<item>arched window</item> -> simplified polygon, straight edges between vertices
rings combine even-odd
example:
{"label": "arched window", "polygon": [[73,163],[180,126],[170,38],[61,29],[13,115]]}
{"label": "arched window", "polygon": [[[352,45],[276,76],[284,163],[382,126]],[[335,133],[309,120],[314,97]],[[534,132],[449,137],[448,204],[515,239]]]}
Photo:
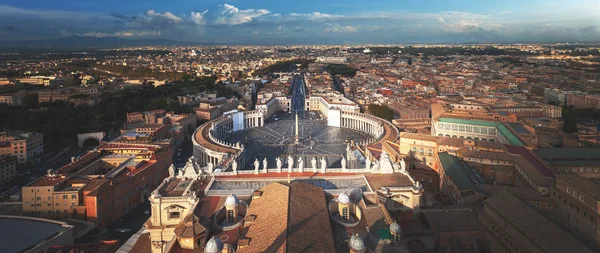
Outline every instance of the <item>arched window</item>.
{"label": "arched window", "polygon": [[232,224],[233,223],[235,222],[235,214],[234,210],[228,210],[227,213],[228,222]]}
{"label": "arched window", "polygon": [[349,214],[348,207],[343,207],[342,210],[342,220],[346,220],[345,221],[349,220]]}

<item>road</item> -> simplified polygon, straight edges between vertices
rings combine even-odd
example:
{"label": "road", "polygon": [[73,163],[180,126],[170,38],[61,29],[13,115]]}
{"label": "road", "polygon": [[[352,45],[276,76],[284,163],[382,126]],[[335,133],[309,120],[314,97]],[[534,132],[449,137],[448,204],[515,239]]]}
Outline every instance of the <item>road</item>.
{"label": "road", "polygon": [[296,75],[293,80],[291,93],[292,105],[291,111],[301,112],[305,110],[306,89],[304,81],[303,75]]}
{"label": "road", "polygon": [[[101,240],[112,240],[117,239],[121,245],[125,243],[131,236],[137,232],[150,217],[150,213],[146,214],[145,215],[145,211],[150,211],[150,204],[148,200],[133,209],[124,216],[114,223],[105,229],[95,233],[91,233],[79,239],[76,243],[95,243]],[[126,232],[116,232],[117,229],[129,229],[132,231]]]}
{"label": "road", "polygon": [[180,147],[175,150],[174,153],[175,156],[173,161],[176,168],[182,168],[193,154],[193,147],[191,139],[191,136],[187,137],[185,137],[183,142],[180,146]]}

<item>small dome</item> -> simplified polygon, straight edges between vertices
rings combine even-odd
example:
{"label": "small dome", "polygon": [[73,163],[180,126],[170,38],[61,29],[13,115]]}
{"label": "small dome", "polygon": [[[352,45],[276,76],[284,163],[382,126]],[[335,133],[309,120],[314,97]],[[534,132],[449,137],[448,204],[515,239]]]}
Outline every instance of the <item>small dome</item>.
{"label": "small dome", "polygon": [[224,204],[226,208],[227,207],[234,207],[238,205],[239,204],[239,200],[235,194],[232,194],[228,196]]}
{"label": "small dome", "polygon": [[345,204],[346,204],[350,203],[350,199],[348,195],[345,193],[341,193],[338,197],[338,203]]}
{"label": "small dome", "polygon": [[223,250],[224,246],[221,240],[220,239],[213,236],[207,243],[204,249],[204,253],[219,253]]}
{"label": "small dome", "polygon": [[365,250],[364,241],[363,243],[362,239],[356,234],[350,238],[349,245],[350,249],[356,251],[361,251]]}
{"label": "small dome", "polygon": [[390,224],[389,228],[390,232],[394,233],[395,234],[399,234],[401,233],[401,229],[400,225],[396,222],[392,222],[394,223]]}

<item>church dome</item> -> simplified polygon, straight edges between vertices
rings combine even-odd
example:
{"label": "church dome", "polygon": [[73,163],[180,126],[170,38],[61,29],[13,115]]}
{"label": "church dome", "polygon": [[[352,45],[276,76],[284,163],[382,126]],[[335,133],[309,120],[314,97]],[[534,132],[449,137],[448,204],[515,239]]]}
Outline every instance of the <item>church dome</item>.
{"label": "church dome", "polygon": [[354,251],[361,251],[365,250],[365,246],[364,243],[360,237],[356,234],[350,238],[349,245],[350,249]]}
{"label": "church dome", "polygon": [[224,202],[225,207],[234,207],[238,205],[239,204],[239,200],[237,196],[234,194],[230,194],[226,199],[225,204]]}
{"label": "church dome", "polygon": [[337,201],[338,199],[338,203],[344,204],[348,204],[350,203],[350,199],[348,195],[346,193],[342,193],[338,196]]}
{"label": "church dome", "polygon": [[221,240],[220,239],[213,236],[207,243],[204,249],[204,253],[219,253],[223,250],[224,246]]}
{"label": "church dome", "polygon": [[395,234],[399,234],[401,233],[401,229],[400,225],[396,222],[392,222],[394,223],[390,224],[389,228],[390,232],[394,233]]}

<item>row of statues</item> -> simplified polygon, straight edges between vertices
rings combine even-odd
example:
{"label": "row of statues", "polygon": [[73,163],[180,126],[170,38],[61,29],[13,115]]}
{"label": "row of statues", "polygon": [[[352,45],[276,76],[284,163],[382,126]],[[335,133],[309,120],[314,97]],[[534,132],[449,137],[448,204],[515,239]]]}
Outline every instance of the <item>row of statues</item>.
{"label": "row of statues", "polygon": [[[292,171],[294,164],[294,160],[291,155],[287,157],[287,167],[288,171]],[[277,170],[280,172],[283,166],[283,160],[278,156],[275,160]],[[304,171],[304,162],[302,158],[303,157],[299,157],[297,161],[297,167],[300,171]],[[311,161],[311,169],[316,172],[319,168],[317,166],[317,160],[314,156]],[[320,160],[320,168],[323,172],[327,167],[327,162],[324,156]],[[255,171],[259,171],[261,164],[257,158],[254,162],[254,167]],[[262,161],[262,167],[265,171],[269,166],[265,157]],[[342,169],[346,170],[346,161],[343,157],[341,161]]]}
{"label": "row of statues", "polygon": [[[384,151],[381,156],[380,161],[376,161],[375,167],[371,167],[372,163],[367,161],[365,165],[367,170],[378,170],[382,169],[381,165],[384,164],[383,168],[387,169],[390,171],[396,171],[391,167],[397,166],[400,171],[405,172],[406,170],[406,163],[403,158],[399,163],[400,164],[393,165],[388,156]],[[314,156],[311,161],[311,168],[315,173],[319,168],[323,173],[327,167],[327,162],[325,157],[321,157],[320,162],[320,167],[317,167],[317,160]],[[263,172],[267,172],[268,168],[268,163],[266,158],[263,158],[262,163],[256,158],[253,164],[255,172],[259,172],[261,165],[262,165]],[[287,158],[287,171],[292,171],[294,164],[294,159],[290,154]],[[279,156],[275,159],[277,171],[281,172],[283,165],[283,161]],[[300,171],[304,171],[304,162],[301,156],[297,161],[297,167]],[[347,170],[347,163],[346,159],[342,156],[341,163],[341,167],[342,171]],[[237,172],[237,162],[234,160],[232,163],[232,171]],[[211,162],[207,164],[209,172],[213,171],[214,166]],[[390,167],[389,169],[386,167]]]}

